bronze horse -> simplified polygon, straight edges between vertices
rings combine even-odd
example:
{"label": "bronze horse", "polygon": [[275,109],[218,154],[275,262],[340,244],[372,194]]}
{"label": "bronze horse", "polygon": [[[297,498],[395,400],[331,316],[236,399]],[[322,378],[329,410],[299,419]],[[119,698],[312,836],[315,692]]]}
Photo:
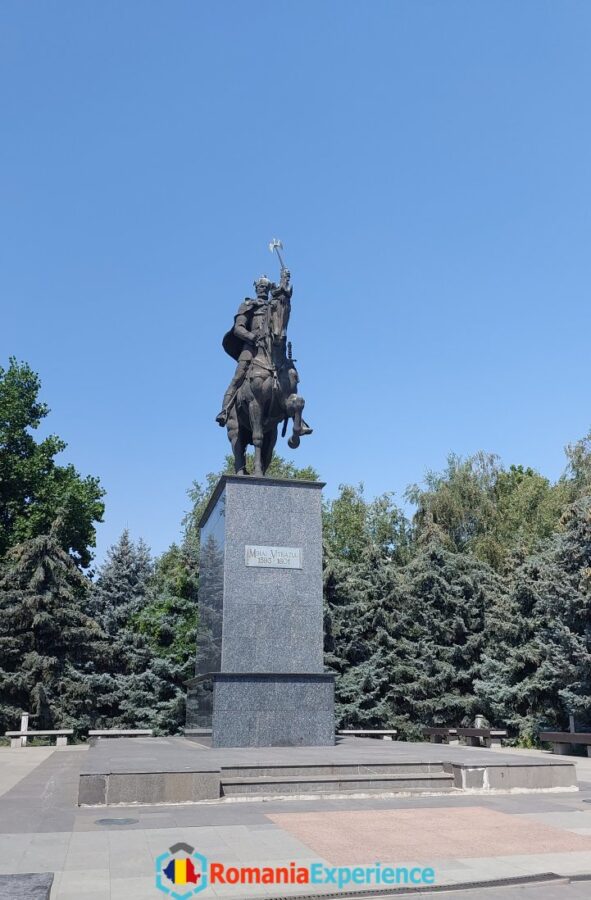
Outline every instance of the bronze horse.
{"label": "bronze horse", "polygon": [[286,432],[288,419],[293,419],[293,432],[287,442],[292,449],[299,447],[300,436],[308,431],[303,425],[302,416],[305,400],[296,393],[299,378],[294,362],[287,353],[287,329],[291,308],[291,301],[287,292],[280,292],[268,304],[266,310],[267,322],[256,342],[256,352],[250,364],[245,380],[239,388],[228,416],[227,433],[232,446],[236,473],[246,475],[246,449],[249,444],[254,446],[254,476],[263,477],[271,462],[277,438],[278,425],[283,421],[283,436]]}

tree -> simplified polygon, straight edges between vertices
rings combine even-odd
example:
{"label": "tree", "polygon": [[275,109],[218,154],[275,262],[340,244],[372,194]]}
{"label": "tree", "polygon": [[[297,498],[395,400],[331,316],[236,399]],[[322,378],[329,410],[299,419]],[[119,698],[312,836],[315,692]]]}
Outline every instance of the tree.
{"label": "tree", "polygon": [[100,622],[110,640],[114,662],[110,674],[112,680],[101,685],[97,694],[96,715],[93,727],[153,727],[157,719],[158,698],[162,690],[161,679],[153,670],[153,655],[147,641],[135,628],[135,618],[148,603],[148,582],[153,570],[153,563],[148,549],[141,539],[136,545],[125,529],[120,538],[107,552],[105,561],[99,570],[88,601],[87,611]]}
{"label": "tree", "polygon": [[108,549],[105,561],[98,571],[98,575],[89,599],[89,612],[101,625],[107,634],[117,638],[125,631],[133,617],[143,609],[146,603],[148,583],[153,571],[153,564],[148,547],[141,539],[135,546],[126,528],[115,545]]}
{"label": "tree", "polygon": [[89,723],[89,715],[94,703],[93,678],[108,669],[111,659],[107,639],[96,622],[84,613],[84,603],[89,584],[66,551],[56,523],[51,533],[31,538],[12,548],[7,555],[0,585],[0,731],[18,726],[22,710],[32,711],[39,728],[74,727],[78,729]]}
{"label": "tree", "polygon": [[417,507],[414,518],[417,541],[431,524],[436,525],[446,545],[456,552],[473,554],[502,573],[513,551],[532,552],[557,527],[564,510],[572,498],[572,489],[564,479],[555,485],[532,469],[513,465],[506,471],[495,455],[480,452],[464,460],[452,454],[443,473],[428,472],[425,479],[426,487],[410,486],[405,496]]}
{"label": "tree", "polygon": [[480,452],[465,460],[454,454],[449,455],[446,469],[441,473],[430,471],[425,476],[426,487],[422,488],[415,484],[407,489],[406,498],[417,507],[414,517],[414,523],[419,536],[423,528],[428,526],[431,522],[438,526],[450,548],[460,552],[473,548],[475,543],[488,531],[494,519],[494,488],[499,470],[499,459],[496,455]]}
{"label": "tree", "polygon": [[518,548],[523,552],[533,552],[543,540],[549,538],[558,525],[569,500],[568,494],[563,483],[552,485],[549,480],[531,468],[512,465],[508,470],[499,470],[494,488],[496,503],[496,520],[493,527],[494,537],[500,547],[504,562],[510,552]]}
{"label": "tree", "polygon": [[410,529],[405,516],[395,503],[391,493],[386,493],[369,502],[365,499],[363,486],[340,485],[338,497],[324,504],[323,517],[323,538],[328,553],[353,563],[361,560],[367,547],[374,546],[377,551],[402,563],[408,558],[410,550]]}
{"label": "tree", "polygon": [[566,449],[567,461],[567,472],[564,480],[571,489],[570,494],[571,500],[591,494],[591,429],[586,436],[573,444],[567,445]]}
{"label": "tree", "polygon": [[489,566],[472,555],[450,551],[435,533],[424,543],[405,569],[408,586],[407,603],[413,622],[416,637],[415,662],[417,677],[407,689],[413,710],[414,725],[455,725],[465,720],[471,720],[480,710],[475,694],[475,683],[479,677],[482,654],[485,644],[485,612],[502,592],[501,580]]}
{"label": "tree", "polygon": [[11,358],[8,369],[0,368],[0,558],[13,546],[34,537],[49,533],[53,522],[59,516],[61,523],[59,538],[62,549],[69,551],[80,566],[87,567],[91,560],[90,548],[95,547],[95,523],[102,521],[104,506],[102,499],[104,493],[97,478],[80,476],[72,465],[59,466],[54,458],[66,448],[66,443],[53,434],[36,443],[32,433],[49,413],[47,405],[39,400],[40,380],[27,364]]}
{"label": "tree", "polygon": [[502,722],[516,729],[522,740],[533,743],[541,726],[564,731],[568,726],[569,713],[573,713],[584,720],[591,717],[591,593],[588,574],[591,566],[591,498],[587,497],[577,501],[568,508],[563,521],[563,531],[555,533],[537,553],[524,557],[510,572],[507,595],[496,598],[487,618],[487,646],[477,689],[486,712],[497,722]]}
{"label": "tree", "polygon": [[161,703],[158,716],[158,726],[169,732],[177,732],[185,723],[185,711],[186,681],[194,676],[198,617],[198,558],[195,547],[186,538],[180,546],[173,544],[156,562],[153,576],[150,580],[146,604],[132,618],[133,628],[145,639],[154,659],[159,661],[159,673],[168,684],[168,697],[166,702]]}
{"label": "tree", "polygon": [[179,547],[174,545],[154,563],[144,541],[133,542],[125,530],[117,543],[108,551],[106,561],[99,570],[89,607],[111,638],[116,663],[112,671],[113,683],[100,685],[97,725],[133,727],[150,727],[165,733],[176,732],[184,722],[185,681],[193,675],[197,610],[197,560],[188,540]]}
{"label": "tree", "polygon": [[413,716],[414,711],[407,701],[409,689],[419,675],[416,663],[416,629],[407,600],[406,585],[402,571],[395,561],[384,556],[376,546],[369,546],[354,564],[327,553],[325,561],[325,663],[336,675],[335,690],[336,716],[339,727],[397,727],[402,736],[416,736],[417,731]]}

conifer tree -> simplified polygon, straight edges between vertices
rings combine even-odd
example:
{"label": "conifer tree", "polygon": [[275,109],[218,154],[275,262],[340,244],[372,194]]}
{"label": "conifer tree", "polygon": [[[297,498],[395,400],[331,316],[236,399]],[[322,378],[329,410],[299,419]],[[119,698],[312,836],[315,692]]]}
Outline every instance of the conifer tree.
{"label": "conifer tree", "polygon": [[415,661],[415,627],[408,605],[407,587],[403,574],[395,561],[383,557],[374,546],[353,566],[334,560],[328,562],[325,573],[327,612],[326,662],[336,674],[336,705],[337,719],[342,727],[397,727],[403,736],[413,734],[412,709],[408,704],[409,686],[419,677]]}
{"label": "conifer tree", "polygon": [[508,595],[499,598],[490,610],[487,627],[488,641],[478,691],[487,710],[497,721],[502,720],[517,731],[522,740],[533,743],[541,726],[565,731],[571,712],[583,720],[591,718],[591,649],[589,624],[591,620],[591,596],[587,574],[591,565],[591,499],[587,497],[573,503],[564,516],[564,530],[555,534],[539,552],[521,560],[510,575]]}
{"label": "conifer tree", "polygon": [[110,673],[110,680],[97,686],[95,727],[154,727],[157,721],[157,711],[162,693],[166,688],[157,666],[153,666],[153,655],[147,641],[135,628],[134,619],[148,602],[148,582],[154,567],[147,546],[140,540],[136,545],[125,530],[115,545],[108,550],[105,562],[100,568],[89,601],[88,610],[99,622],[110,638],[114,663]]}
{"label": "conifer tree", "polygon": [[98,576],[89,600],[89,611],[99,622],[107,634],[116,637],[127,628],[133,616],[139,613],[146,603],[146,599],[148,583],[153,571],[153,564],[148,547],[141,540],[135,545],[126,528],[117,542],[107,551],[106,560],[98,571]]}
{"label": "conifer tree", "polygon": [[159,729],[168,732],[177,732],[185,723],[186,681],[194,676],[198,611],[197,595],[198,583],[198,559],[196,546],[186,537],[181,546],[174,544],[156,561],[154,572],[149,584],[146,605],[133,618],[134,629],[145,641],[152,655],[152,667],[159,675],[163,682],[160,698],[156,712],[156,724]]}
{"label": "conifer tree", "polygon": [[451,552],[441,541],[437,533],[433,531],[404,571],[408,586],[408,609],[412,616],[416,638],[415,661],[417,676],[408,686],[409,701],[412,705],[414,725],[456,725],[472,719],[479,710],[475,696],[474,683],[479,674],[485,638],[485,611],[501,590],[500,580],[487,564],[470,555]]}
{"label": "conifer tree", "polygon": [[84,605],[89,583],[70,556],[62,549],[58,522],[51,534],[32,538],[12,548],[5,559],[0,585],[0,730],[18,727],[22,711],[32,711],[36,728],[74,727],[79,730],[88,724],[93,704],[93,679],[100,676],[110,664],[108,643],[98,624],[84,612]]}

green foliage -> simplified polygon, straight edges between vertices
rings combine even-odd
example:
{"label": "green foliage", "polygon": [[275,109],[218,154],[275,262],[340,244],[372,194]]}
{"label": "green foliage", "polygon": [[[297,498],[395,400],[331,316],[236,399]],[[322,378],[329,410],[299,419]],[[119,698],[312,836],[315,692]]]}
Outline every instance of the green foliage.
{"label": "green foliage", "polygon": [[102,499],[104,493],[97,478],[89,476],[83,479],[72,465],[56,465],[55,458],[67,445],[54,434],[37,443],[30,432],[37,429],[49,412],[47,405],[39,401],[40,380],[28,365],[11,358],[8,369],[0,368],[0,558],[13,546],[33,537],[49,534],[53,522],[59,516],[61,523],[59,543],[84,568],[91,562],[90,548],[95,546],[95,522],[101,522],[104,509]]}
{"label": "green foliage", "polygon": [[0,584],[0,731],[20,726],[20,711],[30,711],[34,718],[33,728],[73,727],[79,730],[89,723],[89,715],[94,703],[94,680],[113,662],[106,636],[95,621],[83,612],[89,584],[53,533],[29,539],[8,551]]}
{"label": "green foliage", "polygon": [[379,553],[395,558],[400,562],[408,558],[410,543],[410,535],[407,521],[404,515],[394,502],[392,494],[387,493],[371,501],[367,501],[364,496],[363,485],[356,487],[342,484],[339,489],[339,495],[335,500],[326,502],[323,511],[323,537],[327,552],[353,563],[361,560],[367,547],[374,547]]}
{"label": "green foliage", "polygon": [[496,457],[480,453],[466,461],[452,455],[443,474],[427,473],[425,487],[411,486],[406,497],[417,505],[412,531],[389,498],[381,498],[378,516],[360,489],[345,486],[324,511],[325,564],[325,651],[327,663],[336,674],[337,711],[341,726],[396,727],[408,738],[419,737],[421,725],[469,723],[480,712],[497,725],[508,725],[523,745],[534,745],[540,725],[565,729],[571,712],[579,723],[591,722],[591,520],[588,474],[591,444],[589,437],[567,449],[569,464],[566,474],[554,485],[532,469],[520,466],[503,468]]}
{"label": "green foliage", "polygon": [[134,617],[134,626],[140,634],[144,635],[155,654],[168,659],[179,667],[181,683],[192,675],[194,664],[198,609],[197,595],[198,583],[198,560],[194,551],[185,543],[182,547],[174,544],[156,561],[154,574],[150,582],[147,602]]}
{"label": "green foliage", "polygon": [[531,552],[556,529],[563,511],[572,498],[571,484],[563,480],[554,485],[530,467],[512,466],[506,471],[495,455],[479,453],[465,460],[455,455],[449,456],[447,467],[442,473],[427,472],[424,489],[415,484],[408,489],[406,496],[416,507],[414,522],[418,541],[423,533],[435,525],[449,548],[461,553],[472,553],[500,572],[504,570],[513,551]]}
{"label": "green foliage", "polygon": [[489,612],[487,625],[488,645],[484,658],[480,682],[477,688],[484,706],[497,720],[501,719],[514,728],[522,740],[533,741],[541,726],[556,730],[567,730],[570,712],[583,722],[591,719],[591,594],[588,577],[591,560],[591,498],[587,497],[577,501],[568,508],[563,519],[563,530],[555,533],[541,550],[524,558],[510,574],[505,595],[499,597]]}
{"label": "green foliage", "polygon": [[591,494],[591,428],[586,436],[573,444],[567,445],[566,452],[568,462],[566,478],[562,480],[570,490],[570,499],[574,500]]}
{"label": "green foliage", "polygon": [[145,607],[148,582],[153,571],[153,565],[149,550],[141,539],[135,546],[126,528],[117,543],[107,550],[106,560],[100,568],[89,601],[89,611],[99,622],[107,634],[117,637],[128,627],[131,619]]}
{"label": "green foliage", "polygon": [[159,732],[176,732],[184,722],[184,682],[190,675],[190,656],[194,657],[196,605],[193,582],[196,577],[196,566],[188,573],[186,556],[174,546],[154,564],[147,548],[141,540],[135,545],[126,530],[119,540],[109,551],[93,589],[89,608],[102,624],[111,639],[115,663],[111,671],[112,681],[98,686],[95,726],[150,727]]}
{"label": "green foliage", "polygon": [[403,737],[419,738],[422,726],[430,724],[454,724],[473,717],[479,711],[474,689],[483,649],[485,612],[500,589],[498,577],[486,564],[473,557],[452,552],[433,535],[404,566],[384,555],[376,545],[351,563],[329,557],[325,570],[325,586],[327,601],[327,662],[337,674],[336,691],[338,716],[342,725],[362,727],[397,727]]}

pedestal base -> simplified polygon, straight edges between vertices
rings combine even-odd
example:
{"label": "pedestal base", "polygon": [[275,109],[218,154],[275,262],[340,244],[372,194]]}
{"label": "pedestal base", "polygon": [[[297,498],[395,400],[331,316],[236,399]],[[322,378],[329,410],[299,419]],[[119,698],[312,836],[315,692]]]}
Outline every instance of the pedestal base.
{"label": "pedestal base", "polygon": [[326,746],[334,744],[334,676],[328,674],[268,673],[218,673],[213,675],[212,747]]}

